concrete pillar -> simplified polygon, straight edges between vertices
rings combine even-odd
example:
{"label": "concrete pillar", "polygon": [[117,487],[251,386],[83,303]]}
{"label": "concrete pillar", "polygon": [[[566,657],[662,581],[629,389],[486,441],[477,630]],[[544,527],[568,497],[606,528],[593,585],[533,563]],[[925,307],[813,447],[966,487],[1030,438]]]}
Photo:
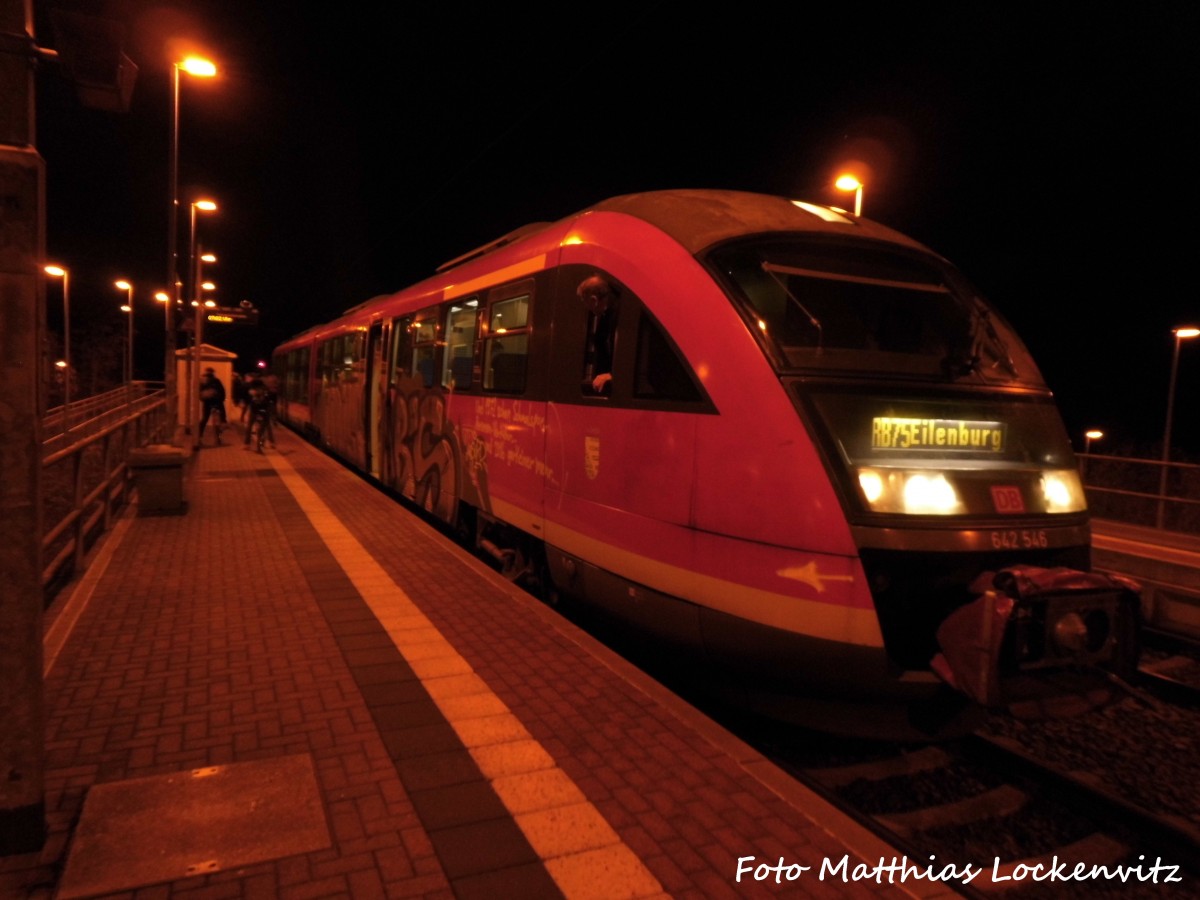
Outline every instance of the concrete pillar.
{"label": "concrete pillar", "polygon": [[40,358],[44,325],[44,283],[39,270],[45,255],[44,164],[34,145],[33,82],[34,51],[31,0],[0,0],[0,856],[39,850],[45,841],[45,723],[42,660],[41,443],[40,425],[44,402]]}

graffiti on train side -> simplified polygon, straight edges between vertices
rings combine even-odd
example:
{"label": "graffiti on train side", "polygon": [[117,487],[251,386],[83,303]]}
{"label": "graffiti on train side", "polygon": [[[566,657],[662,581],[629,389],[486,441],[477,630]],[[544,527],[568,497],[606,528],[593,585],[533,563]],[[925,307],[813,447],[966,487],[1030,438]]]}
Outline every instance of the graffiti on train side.
{"label": "graffiti on train side", "polygon": [[365,449],[365,436],[363,432],[363,396],[357,381],[349,380],[344,383],[326,386],[321,393],[321,410],[320,417],[323,440],[334,451],[350,459],[361,459]]}
{"label": "graffiti on train side", "polygon": [[393,458],[393,486],[428,512],[447,522],[453,522],[460,488],[460,467],[461,451],[454,425],[447,416],[445,397],[440,391],[427,389],[417,380],[404,379],[398,384],[394,407]]}
{"label": "graffiti on train side", "polygon": [[392,396],[393,426],[384,481],[427,511],[448,522],[454,521],[458,499],[489,514],[493,511],[489,487],[489,467],[502,466],[520,469],[554,484],[555,473],[537,453],[544,443],[546,426],[544,413],[533,403],[485,397],[475,397],[469,413],[458,423],[449,416],[449,395],[437,387],[427,388],[419,378],[400,376]]}

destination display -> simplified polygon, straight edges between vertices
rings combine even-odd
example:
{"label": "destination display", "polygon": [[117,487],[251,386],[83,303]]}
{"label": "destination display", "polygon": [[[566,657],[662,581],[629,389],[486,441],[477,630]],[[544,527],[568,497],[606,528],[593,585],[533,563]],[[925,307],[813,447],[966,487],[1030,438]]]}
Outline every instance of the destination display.
{"label": "destination display", "polygon": [[1001,453],[1005,448],[1005,426],[1002,422],[989,421],[887,417],[874,417],[872,421],[871,449],[910,450],[962,450]]}
{"label": "destination display", "polygon": [[259,311],[255,308],[227,307],[208,308],[205,313],[205,321],[209,323],[222,324],[240,323],[245,324],[257,324]]}

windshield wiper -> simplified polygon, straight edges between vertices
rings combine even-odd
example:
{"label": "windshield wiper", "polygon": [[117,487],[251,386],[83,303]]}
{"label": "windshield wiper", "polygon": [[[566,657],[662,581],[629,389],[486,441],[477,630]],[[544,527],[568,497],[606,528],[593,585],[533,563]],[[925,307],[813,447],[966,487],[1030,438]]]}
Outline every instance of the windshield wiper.
{"label": "windshield wiper", "polygon": [[820,321],[814,316],[810,312],[791,291],[785,281],[779,277],[779,273],[788,274],[797,274],[799,270],[792,270],[763,261],[761,267],[778,285],[791,302],[804,314],[817,333],[816,350],[821,351],[823,342],[823,331]]}
{"label": "windshield wiper", "polygon": [[972,326],[971,330],[972,346],[972,354],[977,369],[981,362],[982,353],[985,349],[994,361],[990,368],[1001,367],[1013,377],[1017,377],[1019,373],[1005,341],[998,332],[991,318],[991,311],[977,296],[972,302]]}

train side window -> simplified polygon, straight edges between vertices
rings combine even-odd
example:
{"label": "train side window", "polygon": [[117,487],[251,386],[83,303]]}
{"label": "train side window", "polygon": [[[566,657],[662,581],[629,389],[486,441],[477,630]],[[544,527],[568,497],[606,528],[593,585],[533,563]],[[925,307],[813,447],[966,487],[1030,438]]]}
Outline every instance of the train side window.
{"label": "train side window", "polygon": [[409,368],[412,358],[412,351],[413,319],[410,315],[393,321],[392,334],[391,383],[395,388],[402,374],[411,374]]}
{"label": "train side window", "polygon": [[473,378],[474,355],[479,301],[476,296],[465,301],[452,304],[446,314],[446,339],[441,382],[443,387],[459,390],[470,389]]}
{"label": "train side window", "polygon": [[295,402],[307,402],[309,357],[309,347],[304,347],[287,351],[285,367],[284,393],[287,400]]}
{"label": "train side window", "polygon": [[609,395],[611,391],[616,348],[620,289],[614,280],[599,273],[592,273],[577,285],[576,295],[588,312],[581,384],[581,392],[586,396]]}
{"label": "train side window", "polygon": [[638,324],[633,396],[640,399],[653,399],[687,401],[701,400],[701,395],[691,375],[690,368],[666,336],[661,327],[647,312],[643,311]]}
{"label": "train side window", "polygon": [[413,323],[411,327],[413,345],[411,370],[421,381],[425,388],[433,387],[435,367],[437,326],[436,310],[423,313]]}
{"label": "train side window", "polygon": [[522,393],[525,388],[528,353],[530,294],[526,293],[493,301],[488,310],[488,326],[484,344],[483,363],[483,385],[485,390],[506,393]]}
{"label": "train side window", "polygon": [[353,331],[342,336],[341,357],[342,380],[346,383],[356,383],[359,379],[359,375],[365,355],[365,331]]}
{"label": "train side window", "polygon": [[319,349],[320,361],[319,367],[322,386],[331,386],[337,384],[340,370],[336,362],[339,341],[336,337],[322,342]]}

